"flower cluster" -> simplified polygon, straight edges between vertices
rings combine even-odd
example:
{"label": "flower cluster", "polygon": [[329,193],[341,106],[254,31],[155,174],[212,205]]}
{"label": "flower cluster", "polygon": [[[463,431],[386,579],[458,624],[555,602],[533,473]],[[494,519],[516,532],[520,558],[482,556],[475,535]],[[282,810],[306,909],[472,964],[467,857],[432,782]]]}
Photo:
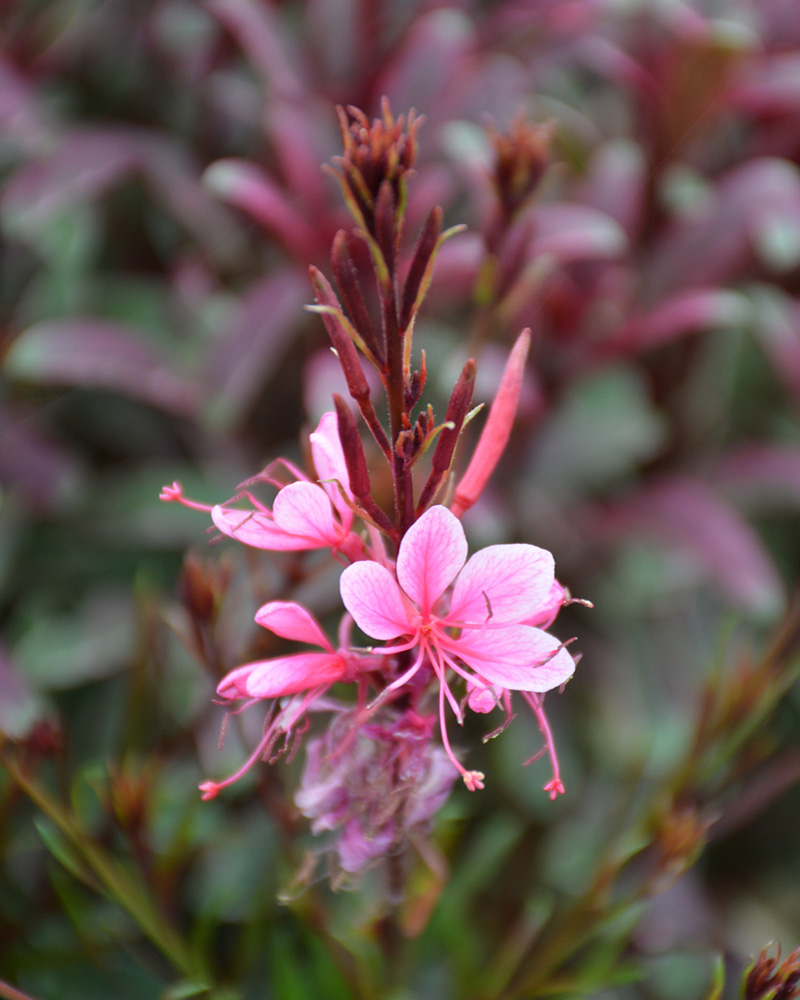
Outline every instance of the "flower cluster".
{"label": "flower cluster", "polygon": [[[398,848],[416,828],[424,826],[447,796],[457,773],[470,791],[484,788],[484,773],[464,766],[447,733],[450,716],[463,725],[466,713],[505,712],[496,736],[511,720],[514,691],[529,704],[539,724],[554,771],[544,787],[553,799],[565,790],[543,704],[544,693],[563,686],[576,668],[566,644],[545,631],[570,596],[555,578],[553,555],[543,548],[523,543],[490,545],[467,558],[468,543],[459,517],[477,501],[509,438],[519,399],[530,338],[525,330],[513,348],[473,455],[446,504],[437,501],[446,484],[452,483],[455,454],[472,402],[477,362],[468,359],[452,391],[443,422],[437,424],[431,404],[417,408],[427,380],[424,353],[418,370],[413,367],[412,333],[439,246],[453,231],[441,233],[441,210],[433,209],[407,262],[402,260],[403,185],[414,158],[419,118],[393,119],[386,105],[382,119],[370,126],[360,111],[340,112],[345,151],[338,170],[358,227],[334,238],[333,261],[338,293],[317,269],[311,269],[318,305],[352,397],[391,474],[395,501],[391,513],[373,496],[372,475],[355,414],[339,396],[309,438],[314,477],[282,458],[245,483],[231,501],[210,508],[186,498],[177,482],[165,488],[161,498],[208,511],[218,531],[245,545],[272,551],[328,550],[344,568],[338,579],[342,613],[335,647],[310,611],[293,600],[272,600],[257,611],[256,622],[279,638],[302,644],[303,650],[239,665],[218,683],[218,698],[234,711],[258,701],[270,702],[263,735],[246,763],[230,778],[202,783],[203,798],[212,798],[259,760],[270,760],[296,745],[314,713],[328,716],[327,730],[309,741],[307,764],[296,802],[316,832],[335,829],[340,867],[349,873]],[[388,427],[379,419],[362,365],[365,357],[378,371],[386,398]],[[271,507],[256,497],[254,488],[265,485],[277,490]],[[361,293],[371,271],[374,297]],[[415,480],[422,465],[428,469],[424,483]],[[372,300],[377,300],[379,320],[372,315]],[[360,240],[368,256],[354,249]]]}

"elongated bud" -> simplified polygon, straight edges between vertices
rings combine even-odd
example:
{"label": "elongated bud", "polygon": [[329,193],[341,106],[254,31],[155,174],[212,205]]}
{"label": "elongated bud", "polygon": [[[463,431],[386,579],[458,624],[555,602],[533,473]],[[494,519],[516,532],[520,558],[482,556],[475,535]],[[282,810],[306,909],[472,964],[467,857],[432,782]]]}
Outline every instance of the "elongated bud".
{"label": "elongated bud", "polygon": [[367,466],[362,444],[355,417],[349,407],[337,393],[333,397],[337,414],[339,436],[342,446],[351,489],[355,497],[360,499],[371,494],[371,487]]}
{"label": "elongated bud", "polygon": [[392,185],[389,180],[385,180],[381,183],[375,208],[375,230],[376,240],[386,263],[392,272],[394,269],[399,231],[399,221],[397,217],[397,210]]}
{"label": "elongated bud", "polygon": [[371,495],[371,485],[365,456],[355,416],[347,404],[337,393],[333,397],[337,415],[338,431],[344,455],[351,490],[359,505],[361,514],[365,514],[375,526],[393,536],[394,528],[386,513],[376,504]]}
{"label": "elongated bud", "polygon": [[423,281],[427,273],[441,233],[443,213],[441,208],[437,206],[430,213],[421,231],[404,288],[400,317],[400,328],[405,331],[419,305],[420,292],[424,293]]}
{"label": "elongated bud", "polygon": [[435,497],[451,467],[455,451],[464,421],[471,405],[477,368],[475,360],[470,358],[465,365],[450,397],[445,419],[446,425],[439,435],[432,460],[432,469],[421,495],[417,512],[421,513],[428,507]]}
{"label": "elongated bud", "polygon": [[370,397],[370,389],[362,369],[356,348],[351,335],[340,317],[343,316],[339,301],[325,276],[316,268],[312,266],[309,270],[318,304],[326,309],[321,314],[325,326],[337,355],[344,374],[350,394],[357,403]]}
{"label": "elongated bud", "polygon": [[383,362],[384,351],[378,340],[374,325],[364,300],[358,280],[358,273],[349,250],[347,233],[343,230],[339,230],[334,238],[331,254],[333,272],[345,307],[354,327],[380,363]]}
{"label": "elongated bud", "polygon": [[516,413],[520,395],[525,364],[530,344],[531,330],[526,328],[519,336],[511,352],[485,426],[468,467],[457,488],[451,508],[454,514],[459,517],[476,502],[495,468],[508,441]]}

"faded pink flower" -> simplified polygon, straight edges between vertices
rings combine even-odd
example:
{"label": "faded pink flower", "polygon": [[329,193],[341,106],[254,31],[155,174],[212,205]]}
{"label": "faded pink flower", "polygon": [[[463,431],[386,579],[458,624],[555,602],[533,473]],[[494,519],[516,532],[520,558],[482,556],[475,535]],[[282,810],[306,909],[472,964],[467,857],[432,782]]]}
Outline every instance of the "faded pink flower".
{"label": "faded pink flower", "polygon": [[[334,832],[329,844],[335,849],[343,873],[354,874],[404,847],[412,831],[416,841],[423,837],[432,818],[448,797],[456,776],[443,750],[432,743],[430,737],[436,722],[435,717],[420,716],[411,708],[396,716],[394,705],[367,724],[357,725],[357,711],[342,714],[325,735],[308,742],[306,765],[295,801],[301,812],[312,821],[312,833]],[[349,738],[355,725],[355,738]]]}
{"label": "faded pink flower", "polygon": [[[370,637],[386,641],[406,637],[401,643],[380,648],[383,655],[419,648],[411,667],[387,687],[386,692],[404,686],[426,662],[434,669],[440,684],[439,713],[444,748],[470,790],[483,787],[483,774],[464,769],[451,750],[446,730],[444,707],[445,697],[461,723],[464,715],[446,680],[448,667],[475,689],[542,693],[563,684],[574,672],[574,662],[559,641],[536,627],[525,624],[549,598],[554,579],[554,561],[550,552],[529,544],[490,545],[467,560],[467,541],[458,518],[444,506],[433,506],[406,533],[399,548],[395,578],[386,567],[370,561],[357,562],[344,570],[340,583],[342,600],[358,626]],[[455,580],[449,602],[444,594]]]}
{"label": "faded pink flower", "polygon": [[311,449],[319,484],[312,482],[295,466],[286,460],[279,461],[298,481],[284,485],[273,477],[271,465],[265,472],[241,485],[246,487],[262,480],[280,487],[271,510],[245,490],[235,498],[243,497],[250,501],[252,508],[248,510],[225,504],[211,507],[186,499],[178,482],[164,488],[160,496],[161,500],[182,502],[185,506],[210,512],[214,524],[222,533],[250,546],[267,550],[296,551],[328,547],[352,559],[363,557],[363,543],[351,530],[354,514],[347,501],[352,499],[347,469],[339,437],[336,413],[331,411],[323,415],[317,428],[310,436]]}
{"label": "faded pink flower", "polygon": [[343,619],[340,649],[335,650],[313,615],[305,608],[295,602],[271,602],[261,607],[254,618],[258,623],[281,637],[321,647],[323,652],[302,652],[245,664],[229,672],[218,685],[217,694],[228,703],[243,699],[257,700],[290,697],[271,718],[262,738],[248,760],[235,774],[220,782],[207,781],[200,785],[204,799],[214,798],[221,789],[237,780],[258,760],[266,757],[280,736],[289,736],[296,724],[334,682],[355,680],[360,670],[373,668],[378,658],[352,652],[346,648],[349,618]]}

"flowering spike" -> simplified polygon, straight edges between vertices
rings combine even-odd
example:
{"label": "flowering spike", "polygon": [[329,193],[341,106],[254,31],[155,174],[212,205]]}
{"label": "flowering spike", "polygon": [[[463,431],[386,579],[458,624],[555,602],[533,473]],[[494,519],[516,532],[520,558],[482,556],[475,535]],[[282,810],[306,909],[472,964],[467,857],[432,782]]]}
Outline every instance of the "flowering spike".
{"label": "flowering spike", "polygon": [[524,368],[530,344],[531,330],[526,328],[519,336],[510,353],[495,400],[492,404],[488,418],[469,465],[456,490],[451,509],[458,518],[477,501],[495,467],[508,441],[516,412],[521,390]]}
{"label": "flowering spike", "polygon": [[382,102],[382,117],[370,123],[364,112],[353,106],[337,109],[343,145],[343,156],[334,158],[335,170],[347,204],[357,223],[373,239],[377,237],[376,222],[376,207],[382,182],[389,181],[397,217],[401,217],[405,199],[405,175],[413,168],[417,152],[417,132],[423,120],[411,108],[407,120],[402,114],[396,119],[392,116],[388,100],[384,98]]}
{"label": "flowering spike", "polygon": [[553,126],[549,123],[543,124],[532,124],[517,116],[508,135],[490,129],[490,137],[494,148],[495,160],[493,179],[504,215],[509,219],[520,209],[536,190],[550,161]]}

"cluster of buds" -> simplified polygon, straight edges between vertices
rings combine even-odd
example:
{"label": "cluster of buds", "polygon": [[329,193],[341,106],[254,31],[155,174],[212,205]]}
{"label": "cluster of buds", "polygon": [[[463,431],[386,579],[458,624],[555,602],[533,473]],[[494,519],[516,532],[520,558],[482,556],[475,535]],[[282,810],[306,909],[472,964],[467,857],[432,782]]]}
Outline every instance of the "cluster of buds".
{"label": "cluster of buds", "polygon": [[[553,555],[532,544],[497,544],[467,557],[467,541],[459,517],[477,501],[508,440],[516,412],[530,337],[524,330],[514,346],[471,460],[455,488],[448,489],[463,427],[470,418],[477,363],[469,358],[454,386],[443,421],[437,424],[432,406],[420,404],[426,381],[425,356],[413,364],[412,339],[417,312],[428,287],[438,247],[454,230],[443,232],[441,209],[430,212],[408,261],[400,262],[405,180],[415,156],[418,117],[394,120],[385,104],[382,119],[371,125],[360,111],[340,111],[345,155],[337,160],[338,174],[357,227],[337,233],[331,254],[337,291],[317,269],[310,271],[317,303],[354,403],[390,471],[395,495],[391,510],[376,500],[356,414],[340,396],[310,436],[312,475],[281,458],[245,484],[231,501],[210,508],[185,498],[178,483],[165,488],[161,498],[208,511],[218,531],[246,545],[275,552],[327,549],[344,568],[338,583],[343,610],[335,645],[306,607],[291,601],[272,601],[258,610],[256,621],[275,635],[304,645],[302,651],[238,666],[219,682],[218,697],[234,711],[258,701],[270,703],[263,735],[246,764],[229,778],[202,784],[204,798],[211,798],[260,760],[272,760],[294,747],[309,725],[309,713],[328,713],[328,730],[308,743],[308,761],[296,802],[316,830],[337,830],[341,868],[352,872],[396,847],[434,815],[458,773],[471,791],[483,788],[484,774],[464,767],[448,736],[449,713],[462,725],[467,711],[485,715],[499,708],[505,719],[490,735],[499,734],[513,718],[512,692],[518,692],[534,712],[554,769],[544,788],[553,799],[564,790],[542,696],[570,679],[576,663],[563,643],[546,631],[570,595],[555,579]],[[379,419],[363,364],[364,359],[377,371],[385,394],[388,427]],[[271,507],[255,495],[264,484],[276,491]],[[449,507],[441,502],[443,492],[452,494]],[[368,640],[357,642],[354,624]],[[341,700],[348,684],[355,696]],[[365,292],[365,273],[375,286]],[[441,746],[433,741],[438,722]]]}
{"label": "cluster of buds", "polygon": [[765,948],[745,973],[742,986],[742,1000],[795,1000],[800,994],[800,947],[781,962],[781,951],[779,945],[776,954],[770,954],[771,948]]}

